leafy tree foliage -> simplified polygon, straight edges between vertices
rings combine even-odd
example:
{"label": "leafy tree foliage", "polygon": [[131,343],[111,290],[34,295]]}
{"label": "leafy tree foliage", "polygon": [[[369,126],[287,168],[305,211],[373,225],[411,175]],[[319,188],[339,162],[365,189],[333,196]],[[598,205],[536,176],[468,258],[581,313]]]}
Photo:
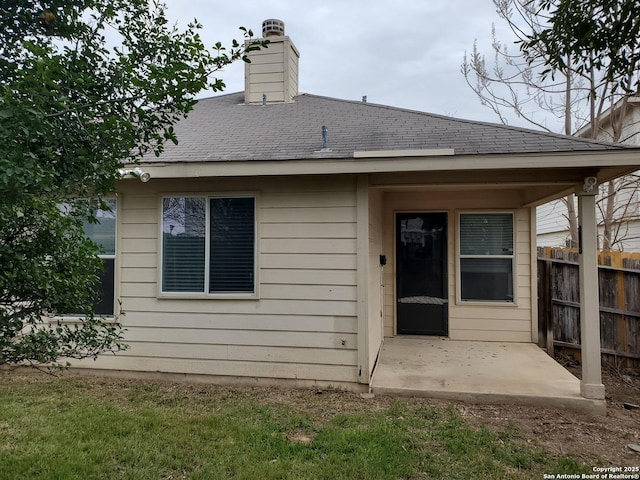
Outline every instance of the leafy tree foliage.
{"label": "leafy tree foliage", "polygon": [[540,0],[540,10],[548,12],[549,18],[547,27],[534,34],[522,44],[522,50],[528,55],[537,55],[541,53],[549,67],[548,71],[562,70],[572,63],[578,65],[580,70],[585,72],[604,71],[607,79],[615,84],[613,88],[628,92],[636,91],[639,85],[640,49],[640,3],[636,0]]}
{"label": "leafy tree foliage", "polygon": [[[474,43],[470,56],[466,54],[460,70],[482,104],[493,110],[502,123],[507,123],[507,113],[514,113],[521,119],[542,130],[552,131],[561,125],[554,118],[564,120],[563,133],[570,135],[579,130],[579,136],[616,142],[630,142],[638,128],[629,128],[629,100],[632,94],[627,87],[638,82],[638,28],[640,16],[630,17],[630,10],[639,8],[636,3],[619,0],[604,2],[610,10],[603,9],[603,2],[548,0],[493,0],[498,15],[509,28],[521,50],[510,51],[492,29],[492,61],[487,60]],[[638,217],[634,199],[640,186],[637,174],[620,178],[601,186],[598,202],[602,232],[600,245],[602,249],[621,248],[623,242],[632,238],[627,222]],[[574,245],[578,243],[578,223],[574,195],[563,198],[571,240]],[[608,68],[624,58],[616,55],[614,63],[609,62],[603,48],[609,35],[618,45],[615,51],[624,53],[628,61],[624,69]],[[588,52],[588,43],[593,37],[577,34],[587,30],[588,23],[599,49]],[[616,33],[606,23],[630,29]],[[570,53],[579,46],[578,40],[582,42],[580,55]],[[584,14],[589,8],[597,16],[593,17]],[[568,18],[570,13],[581,18]]]}
{"label": "leafy tree foliage", "polygon": [[[542,73],[542,78],[572,69],[578,74],[591,79],[589,94],[591,106],[590,114],[591,138],[600,137],[600,125],[604,102],[609,100],[609,120],[611,131],[611,140],[615,142],[624,141],[622,137],[630,96],[638,93],[640,85],[640,3],[636,0],[539,0],[539,12],[547,16],[545,27],[528,35],[521,45],[521,49],[530,61],[535,58],[542,59],[547,67]],[[610,182],[600,190],[599,208],[603,219],[603,231],[602,248],[609,251],[623,236],[625,221],[628,217],[636,217],[635,208],[630,208],[626,202],[619,205],[617,193],[623,190],[631,191],[627,199],[633,199],[639,187],[637,175]]]}
{"label": "leafy tree foliage", "polygon": [[[23,363],[62,367],[61,358],[84,358],[123,348],[121,325],[93,313],[94,290],[100,271],[99,247],[83,235],[83,221],[96,222],[95,211],[83,199],[101,199],[113,192],[119,168],[152,152],[159,155],[166,141],[177,141],[171,125],[188,113],[196,102],[194,96],[206,87],[218,92],[226,85],[214,74],[233,60],[244,59],[247,52],[267,45],[265,41],[251,40],[252,32],[242,28],[245,43],[234,41],[229,51],[219,44],[208,50],[197,33],[201,27],[195,20],[183,30],[169,24],[163,4],[146,0],[0,0],[0,215],[0,365]],[[54,319],[61,313],[78,313],[82,319],[73,324]]]}

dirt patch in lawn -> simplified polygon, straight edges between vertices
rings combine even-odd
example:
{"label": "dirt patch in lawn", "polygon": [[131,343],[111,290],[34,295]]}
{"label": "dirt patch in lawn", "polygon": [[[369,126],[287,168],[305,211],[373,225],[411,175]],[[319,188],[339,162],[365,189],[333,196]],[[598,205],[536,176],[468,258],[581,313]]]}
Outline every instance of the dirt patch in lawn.
{"label": "dirt patch in lawn", "polygon": [[[505,406],[458,404],[457,407],[465,418],[474,424],[486,426],[492,429],[501,430],[510,425],[515,425],[529,440],[538,442],[553,452],[577,457],[588,465],[633,466],[640,466],[640,454],[629,448],[629,444],[640,445],[640,409],[629,408],[640,403],[640,370],[622,370],[603,366],[603,381],[606,391],[607,409],[606,416],[593,416],[574,411],[509,405]],[[578,363],[565,359],[558,359],[573,374],[580,378],[580,367]]]}
{"label": "dirt patch in lawn", "polygon": [[[625,409],[624,403],[640,404],[640,371],[618,371],[604,366],[603,379],[606,389],[607,409],[606,416],[591,415],[572,410],[515,405],[500,405],[478,404],[422,399],[401,399],[411,404],[421,404],[456,408],[470,424],[500,432],[516,427],[525,442],[542,446],[559,456],[566,455],[577,458],[589,466],[640,466],[640,454],[629,448],[628,444],[640,444],[640,409]],[[326,418],[341,414],[355,414],[388,409],[398,398],[378,396],[364,400],[360,395],[346,392],[272,389],[268,396],[271,401],[287,403],[309,412],[312,416]],[[576,364],[566,364],[566,368],[579,377],[581,368]]]}
{"label": "dirt patch in lawn", "polygon": [[[308,418],[309,424],[292,426],[291,430],[283,433],[291,442],[306,444],[314,442],[314,425],[323,423],[341,415],[367,415],[373,412],[387,410],[400,401],[417,408],[440,407],[457,409],[467,422],[476,427],[486,427],[496,432],[513,431],[514,427],[522,441],[545,448],[557,456],[568,455],[576,458],[589,466],[640,466],[640,454],[629,448],[628,444],[640,444],[640,409],[625,409],[625,404],[640,404],[640,371],[604,368],[603,376],[607,397],[607,416],[596,416],[569,410],[526,406],[477,404],[416,398],[401,398],[363,395],[337,390],[290,389],[271,387],[240,387],[134,380],[94,377],[79,377],[78,384],[98,395],[102,388],[116,407],[126,409],[134,400],[136,404],[147,401],[159,402],[169,405],[177,398],[189,398],[189,410],[211,411],[218,402],[233,403],[240,400],[252,399],[267,404],[281,404]],[[4,377],[6,387],[11,388],[11,380],[22,382],[57,382],[54,378],[15,372]],[[579,377],[581,368],[576,363],[564,362],[567,369]]]}

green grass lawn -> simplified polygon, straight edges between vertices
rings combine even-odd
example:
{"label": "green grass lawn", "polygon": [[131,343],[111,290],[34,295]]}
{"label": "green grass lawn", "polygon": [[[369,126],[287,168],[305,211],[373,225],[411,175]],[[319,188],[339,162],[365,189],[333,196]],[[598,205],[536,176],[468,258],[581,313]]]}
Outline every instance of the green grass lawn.
{"label": "green grass lawn", "polygon": [[542,478],[543,473],[574,473],[590,471],[568,457],[559,457],[523,437],[514,426],[499,432],[469,426],[455,408],[429,405],[427,400],[382,398],[364,399],[352,393],[262,388],[235,388],[161,382],[115,380],[67,375],[57,378],[39,374],[0,373],[0,479],[213,479],[224,478],[269,479],[388,479],[411,478],[460,479],[523,479]]}

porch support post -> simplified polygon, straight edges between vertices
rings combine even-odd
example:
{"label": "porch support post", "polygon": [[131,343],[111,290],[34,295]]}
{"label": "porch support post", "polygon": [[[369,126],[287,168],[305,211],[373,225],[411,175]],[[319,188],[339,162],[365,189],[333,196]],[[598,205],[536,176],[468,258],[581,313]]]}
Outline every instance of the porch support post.
{"label": "porch support post", "polygon": [[530,225],[530,250],[531,286],[530,284],[532,301],[531,304],[531,341],[537,344],[539,340],[539,320],[538,303],[536,300],[538,297],[538,284],[537,280],[538,276],[537,270],[538,266],[537,239],[537,228],[536,207],[529,207]]}
{"label": "porch support post", "polygon": [[357,340],[358,382],[366,384],[370,383],[369,360],[369,335],[368,312],[369,304],[368,281],[369,241],[369,175],[363,174],[357,177],[356,211],[357,223],[356,259],[357,263],[357,285],[356,289],[357,303]]}
{"label": "porch support post", "polygon": [[582,396],[589,399],[602,400],[606,397],[601,375],[601,358],[599,300],[597,250],[597,231],[595,199],[595,194],[598,190],[596,186],[591,186],[592,188],[585,192],[586,188],[578,192],[578,201],[580,233],[579,273],[580,293],[580,318],[581,340],[582,369],[581,392]]}

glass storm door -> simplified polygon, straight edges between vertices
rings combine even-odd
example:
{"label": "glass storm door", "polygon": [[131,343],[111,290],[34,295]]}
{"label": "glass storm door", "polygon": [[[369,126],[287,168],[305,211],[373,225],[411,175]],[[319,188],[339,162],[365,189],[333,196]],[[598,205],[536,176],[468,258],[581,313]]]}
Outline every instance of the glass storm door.
{"label": "glass storm door", "polygon": [[436,213],[396,213],[396,256],[397,330],[399,334],[439,335],[448,336],[447,246],[447,214],[442,212]]}

